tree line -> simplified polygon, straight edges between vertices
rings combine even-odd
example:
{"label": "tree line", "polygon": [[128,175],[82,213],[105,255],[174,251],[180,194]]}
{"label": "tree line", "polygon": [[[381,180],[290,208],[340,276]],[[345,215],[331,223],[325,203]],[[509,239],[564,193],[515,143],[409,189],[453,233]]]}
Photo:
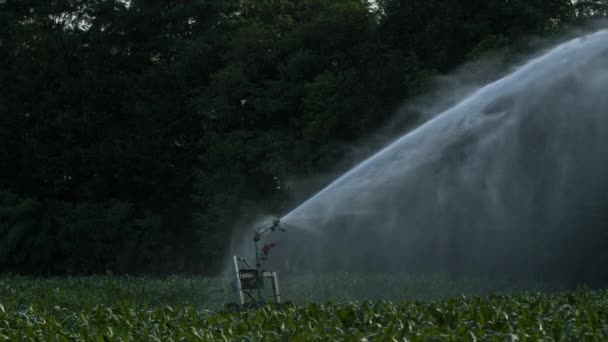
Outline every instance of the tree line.
{"label": "tree line", "polygon": [[[431,79],[491,51],[516,47],[524,38],[555,35],[592,17],[604,17],[608,10],[607,1],[531,0],[376,0],[203,0],[181,1],[157,0],[0,0],[0,263],[0,271],[36,274],[147,273],[213,273],[225,252],[232,228],[239,220],[253,212],[283,212],[330,180],[325,177],[312,185],[300,181],[336,171],[341,162],[362,153],[351,147],[387,123],[400,104],[427,91]],[[400,129],[405,130],[416,121],[418,113],[409,113]]]}

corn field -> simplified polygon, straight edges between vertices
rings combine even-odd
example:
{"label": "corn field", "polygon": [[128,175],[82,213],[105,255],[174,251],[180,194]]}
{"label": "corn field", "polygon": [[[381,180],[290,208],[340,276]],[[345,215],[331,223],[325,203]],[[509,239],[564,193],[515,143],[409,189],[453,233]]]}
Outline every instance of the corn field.
{"label": "corn field", "polygon": [[386,300],[339,300],[320,303],[306,302],[276,306],[268,305],[249,310],[233,311],[205,303],[206,299],[201,289],[205,284],[204,278],[193,280],[179,278],[159,279],[101,277],[96,279],[84,278],[62,279],[36,279],[12,278],[0,280],[0,340],[13,341],[434,341],[598,341],[608,339],[608,290],[582,290],[571,292],[526,292],[503,294],[463,295],[435,299],[390,301]]}

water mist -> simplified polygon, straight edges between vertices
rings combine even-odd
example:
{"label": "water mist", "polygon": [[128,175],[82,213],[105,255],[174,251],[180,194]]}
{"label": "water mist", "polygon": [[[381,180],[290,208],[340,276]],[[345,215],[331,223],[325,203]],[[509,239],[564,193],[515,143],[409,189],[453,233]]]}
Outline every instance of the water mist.
{"label": "water mist", "polygon": [[437,114],[416,129],[399,138],[351,170],[283,217],[280,222],[290,231],[275,238],[281,240],[282,265],[287,270],[346,270],[388,272],[447,272],[454,275],[471,275],[593,280],[603,266],[590,261],[594,256],[585,253],[587,243],[608,233],[608,159],[608,31],[604,30],[563,43],[525,64],[511,74],[478,90],[445,112]]}

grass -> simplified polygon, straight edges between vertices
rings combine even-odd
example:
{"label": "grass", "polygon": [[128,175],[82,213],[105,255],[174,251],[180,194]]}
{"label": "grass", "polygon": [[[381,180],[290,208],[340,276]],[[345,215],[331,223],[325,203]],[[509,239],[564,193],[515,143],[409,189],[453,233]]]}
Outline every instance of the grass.
{"label": "grass", "polygon": [[[257,340],[274,341],[348,340],[468,341],[472,340],[589,341],[608,339],[608,291],[583,290],[568,292],[555,289],[527,292],[511,284],[476,280],[454,281],[442,276],[414,277],[406,275],[368,275],[340,273],[284,277],[281,281],[284,298],[295,300],[295,304],[276,308],[269,306],[241,312],[226,311],[211,301],[210,290],[225,285],[220,278],[188,277],[148,278],[144,277],[86,277],[45,279],[11,276],[0,277],[0,340],[57,341],[154,341],[188,341]],[[502,286],[500,293],[494,291]]]}

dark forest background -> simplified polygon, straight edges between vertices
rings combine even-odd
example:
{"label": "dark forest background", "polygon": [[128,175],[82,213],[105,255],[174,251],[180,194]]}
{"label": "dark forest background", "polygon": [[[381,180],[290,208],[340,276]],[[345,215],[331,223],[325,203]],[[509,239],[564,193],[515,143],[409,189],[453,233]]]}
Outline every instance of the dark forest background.
{"label": "dark forest background", "polygon": [[[0,268],[0,272],[41,274],[142,273],[160,274],[186,272],[209,274],[216,270],[236,221],[256,212],[284,212],[331,178],[317,179],[348,166],[340,162],[359,158],[362,152],[352,147],[386,125],[402,103],[428,91],[432,79],[491,52],[506,54],[522,49],[529,37],[559,36],[568,29],[608,13],[608,1],[532,0],[383,0],[373,4],[363,0],[129,0],[0,0]],[[415,110],[403,116],[398,130],[404,131],[418,119]]]}

